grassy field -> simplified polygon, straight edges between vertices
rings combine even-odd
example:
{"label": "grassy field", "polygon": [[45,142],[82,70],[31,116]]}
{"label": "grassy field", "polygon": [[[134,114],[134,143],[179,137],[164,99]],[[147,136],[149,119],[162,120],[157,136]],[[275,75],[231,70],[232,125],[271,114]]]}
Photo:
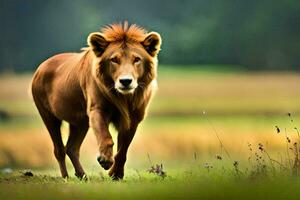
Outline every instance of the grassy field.
{"label": "grassy field", "polygon": [[[99,167],[96,161],[97,148],[93,133],[89,132],[81,150],[81,159],[89,177],[87,182],[77,180],[73,175],[68,181],[60,179],[58,168],[53,156],[50,138],[38,115],[28,91],[32,74],[14,75],[10,74],[0,75],[0,199],[51,199],[55,198],[68,199],[185,199],[298,199],[300,182],[298,172],[300,165],[297,154],[299,141],[298,130],[300,118],[300,74],[289,72],[264,72],[256,73],[210,70],[209,66],[194,67],[178,66],[162,66],[159,72],[159,90],[151,105],[147,119],[141,124],[130,148],[124,181],[118,182],[110,181],[106,172]],[[155,164],[162,164],[167,175],[165,178],[147,171]],[[63,137],[67,138],[67,124],[63,125]],[[28,169],[33,173],[33,177],[22,174]],[[67,160],[70,175],[75,173]],[[116,137],[115,131],[111,128],[114,137]]]}
{"label": "grassy field", "polygon": [[235,177],[230,174],[212,173],[199,169],[199,170],[184,172],[177,172],[164,179],[146,174],[137,175],[133,173],[126,180],[119,182],[113,182],[106,178],[99,178],[99,176],[94,176],[87,182],[83,182],[73,178],[67,181],[65,181],[58,177],[55,177],[44,172],[33,177],[27,177],[21,176],[5,178],[1,176],[0,199],[265,199],[299,199],[299,179],[282,177],[278,177],[274,179],[251,180]]}

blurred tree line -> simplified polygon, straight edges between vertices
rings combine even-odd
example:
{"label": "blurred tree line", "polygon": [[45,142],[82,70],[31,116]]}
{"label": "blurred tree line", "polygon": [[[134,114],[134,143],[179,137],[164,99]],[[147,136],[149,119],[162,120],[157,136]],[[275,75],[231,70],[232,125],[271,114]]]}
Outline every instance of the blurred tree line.
{"label": "blurred tree line", "polygon": [[0,19],[1,23],[0,42],[0,71],[26,71],[33,70],[45,59],[54,54],[67,51],[78,51],[81,47],[86,46],[86,38],[90,32],[96,31],[102,26],[109,23],[127,20],[131,23],[136,23],[148,29],[161,33],[163,40],[162,50],[160,56],[160,62],[166,64],[184,64],[188,65],[201,64],[228,64],[253,70],[268,69],[289,69],[300,70],[300,0],[190,0],[186,1],[180,0],[110,0],[64,0],[60,1],[56,0],[0,0]]}

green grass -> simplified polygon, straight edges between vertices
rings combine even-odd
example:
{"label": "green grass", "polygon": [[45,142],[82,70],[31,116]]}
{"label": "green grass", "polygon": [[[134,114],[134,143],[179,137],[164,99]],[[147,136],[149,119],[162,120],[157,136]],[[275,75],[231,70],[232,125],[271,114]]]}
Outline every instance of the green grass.
{"label": "green grass", "polygon": [[300,184],[299,179],[287,176],[279,176],[253,180],[245,177],[238,177],[229,172],[222,174],[221,171],[214,171],[214,169],[209,172],[205,169],[196,166],[192,169],[183,171],[177,170],[169,171],[168,176],[164,179],[155,175],[144,172],[137,173],[133,171],[123,181],[117,182],[111,181],[106,176],[101,178],[101,175],[91,175],[89,181],[81,181],[73,177],[66,181],[59,177],[53,176],[54,172],[33,171],[35,177],[25,177],[18,173],[11,175],[0,175],[0,199],[85,199],[265,199],[298,199],[300,194],[299,188]]}

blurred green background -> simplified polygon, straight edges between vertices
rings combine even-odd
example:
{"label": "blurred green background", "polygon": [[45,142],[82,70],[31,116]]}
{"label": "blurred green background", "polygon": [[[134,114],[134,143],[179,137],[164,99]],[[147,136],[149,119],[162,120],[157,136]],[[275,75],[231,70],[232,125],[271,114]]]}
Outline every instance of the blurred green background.
{"label": "blurred green background", "polygon": [[233,69],[268,70],[288,69],[299,70],[300,66],[299,56],[300,52],[299,46],[300,40],[300,4],[298,0],[190,0],[186,1],[176,0],[130,0],[126,1],[118,0],[109,1],[105,0],[90,0],[86,1],[76,0],[50,1],[30,0],[0,0],[0,11],[1,35],[0,42],[0,71],[33,71],[41,61],[56,53],[67,51],[77,51],[86,44],[86,39],[89,33],[98,30],[102,26],[115,22],[127,20],[131,23],[136,23],[150,30],[158,31],[162,35],[163,43],[160,59],[161,64],[184,65],[207,64],[219,64],[218,69],[226,68],[228,64]]}

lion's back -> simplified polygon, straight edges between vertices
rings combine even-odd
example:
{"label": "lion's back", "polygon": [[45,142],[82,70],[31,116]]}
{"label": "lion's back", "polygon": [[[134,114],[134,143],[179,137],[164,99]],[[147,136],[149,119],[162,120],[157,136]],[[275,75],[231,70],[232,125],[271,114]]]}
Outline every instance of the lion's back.
{"label": "lion's back", "polygon": [[[58,54],[53,56],[49,58],[39,65],[39,66],[34,76],[34,80],[40,78],[46,78],[46,79],[54,75],[59,66],[60,66],[69,59],[75,55],[77,54],[75,53],[61,53],[63,54]],[[44,81],[48,82],[47,80]]]}

